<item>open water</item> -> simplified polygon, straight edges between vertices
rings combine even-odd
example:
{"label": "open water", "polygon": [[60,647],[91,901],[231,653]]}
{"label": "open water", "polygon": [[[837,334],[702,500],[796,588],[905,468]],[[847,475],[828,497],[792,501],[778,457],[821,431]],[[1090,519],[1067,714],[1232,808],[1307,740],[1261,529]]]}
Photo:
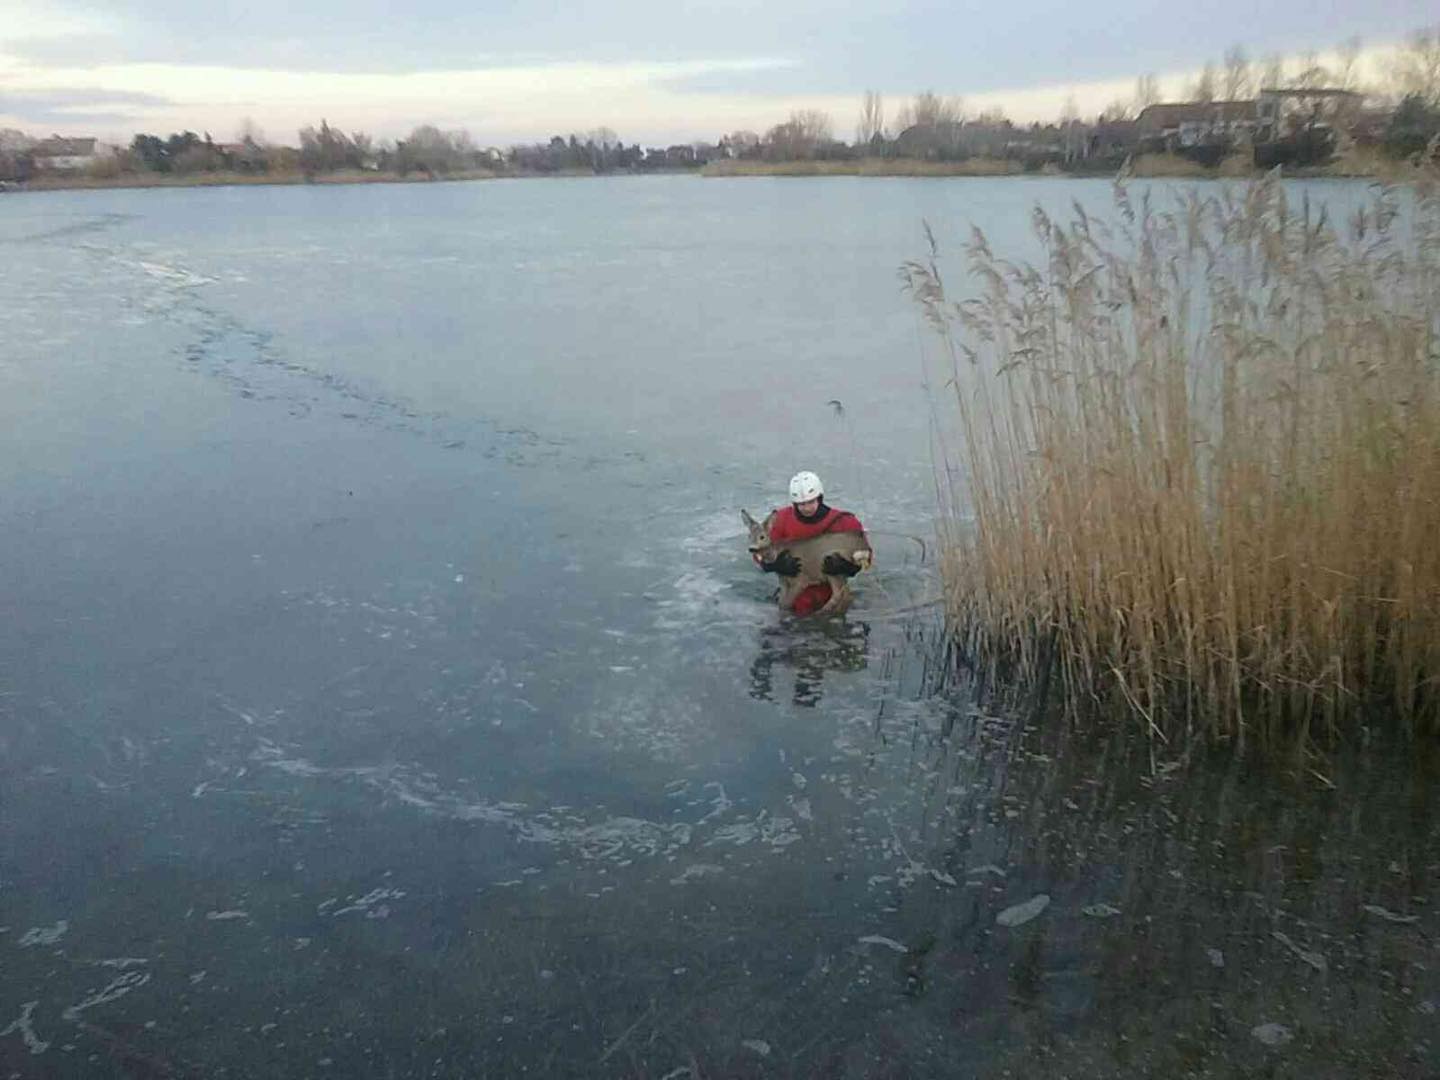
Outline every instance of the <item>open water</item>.
{"label": "open water", "polygon": [[[1440,1075],[1440,923],[1433,753],[1377,746],[1351,765],[1150,762],[981,709],[946,651],[936,608],[932,418],[924,331],[895,271],[925,251],[924,220],[955,250],[973,221],[1000,251],[1027,256],[1030,205],[1108,207],[1108,184],[1085,181],[657,178],[0,195],[0,1077],[147,1077]],[[872,529],[880,560],[843,625],[784,625],[743,549],[738,510],[773,506],[802,466]]]}

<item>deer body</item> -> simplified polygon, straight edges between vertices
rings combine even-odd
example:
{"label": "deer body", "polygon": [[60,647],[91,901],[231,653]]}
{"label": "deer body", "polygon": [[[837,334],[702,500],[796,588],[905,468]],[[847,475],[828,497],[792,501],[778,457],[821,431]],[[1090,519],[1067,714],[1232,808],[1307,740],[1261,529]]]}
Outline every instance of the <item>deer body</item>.
{"label": "deer body", "polygon": [[784,550],[800,561],[800,572],[792,577],[780,576],[779,606],[784,610],[792,610],[797,597],[809,586],[823,582],[831,588],[830,600],[815,614],[819,616],[842,614],[854,599],[846,577],[826,573],[823,566],[826,556],[837,554],[864,567],[870,566],[873,553],[864,534],[851,531],[828,532],[806,539],[771,542],[769,531],[774,515],[773,511],[761,524],[742,509],[741,515],[749,533],[748,550],[768,562]]}

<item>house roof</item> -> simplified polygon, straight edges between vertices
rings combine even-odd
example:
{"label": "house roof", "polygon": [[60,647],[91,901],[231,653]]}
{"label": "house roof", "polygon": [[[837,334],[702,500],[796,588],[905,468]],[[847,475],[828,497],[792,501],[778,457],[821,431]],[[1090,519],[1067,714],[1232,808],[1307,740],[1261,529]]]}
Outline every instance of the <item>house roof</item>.
{"label": "house roof", "polygon": [[906,128],[897,135],[897,140],[927,140],[937,142],[956,141],[966,125],[963,121],[942,121],[934,123],[916,123]]}
{"label": "house roof", "polygon": [[1258,120],[1257,102],[1253,100],[1236,101],[1196,102],[1156,104],[1147,106],[1136,119],[1136,125],[1141,129],[1151,131],[1163,131],[1179,128],[1182,123],[1234,123]]}
{"label": "house roof", "polygon": [[97,139],[93,137],[77,138],[69,138],[53,136],[37,143],[32,150],[35,157],[55,157],[90,156],[94,154]]}
{"label": "house roof", "polygon": [[1317,97],[1330,98],[1349,98],[1360,99],[1364,97],[1363,93],[1351,90],[1338,88],[1267,88],[1261,90],[1260,95],[1268,97],[1288,97],[1311,98]]}

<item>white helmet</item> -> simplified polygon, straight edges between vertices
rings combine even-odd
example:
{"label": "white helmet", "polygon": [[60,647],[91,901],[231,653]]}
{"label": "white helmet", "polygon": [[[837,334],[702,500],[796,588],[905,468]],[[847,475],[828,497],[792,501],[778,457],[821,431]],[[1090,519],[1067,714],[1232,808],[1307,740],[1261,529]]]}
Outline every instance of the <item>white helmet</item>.
{"label": "white helmet", "polygon": [[820,479],[815,473],[808,471],[801,471],[793,476],[789,484],[789,495],[792,503],[801,503],[820,498],[823,494],[823,486]]}

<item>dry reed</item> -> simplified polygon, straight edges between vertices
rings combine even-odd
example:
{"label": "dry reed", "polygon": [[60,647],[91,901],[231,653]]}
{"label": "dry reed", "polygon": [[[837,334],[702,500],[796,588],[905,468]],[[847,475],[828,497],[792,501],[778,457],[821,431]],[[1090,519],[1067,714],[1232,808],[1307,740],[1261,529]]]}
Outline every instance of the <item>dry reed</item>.
{"label": "dry reed", "polygon": [[940,450],[947,501],[945,583],[951,625],[971,653],[1022,685],[1056,676],[1071,714],[1124,707],[1156,741],[1185,737],[1337,736],[1388,714],[1413,733],[1436,733],[1440,655],[1440,191],[1431,175],[1409,189],[1378,189],[1352,221],[1340,226],[1306,197],[1297,203],[1276,178],[1183,195],[1167,210],[1117,181],[1114,215],[1101,222],[1076,205],[1069,224],[1035,210],[1032,221],[1046,253],[1040,265],[1015,265],[996,256],[977,229],[965,249],[979,295],[958,304],[947,297],[932,235],[930,259],[904,267],[906,282],[944,346],[948,377],[940,416],[959,422]]}
{"label": "dry reed", "polygon": [[[1196,179],[1211,178],[1217,175],[1218,170],[1177,154],[1169,153],[1147,153],[1137,155],[1130,161],[1129,168],[1132,175],[1139,178],[1189,178]],[[1252,167],[1246,170],[1247,175],[1254,172]]]}

